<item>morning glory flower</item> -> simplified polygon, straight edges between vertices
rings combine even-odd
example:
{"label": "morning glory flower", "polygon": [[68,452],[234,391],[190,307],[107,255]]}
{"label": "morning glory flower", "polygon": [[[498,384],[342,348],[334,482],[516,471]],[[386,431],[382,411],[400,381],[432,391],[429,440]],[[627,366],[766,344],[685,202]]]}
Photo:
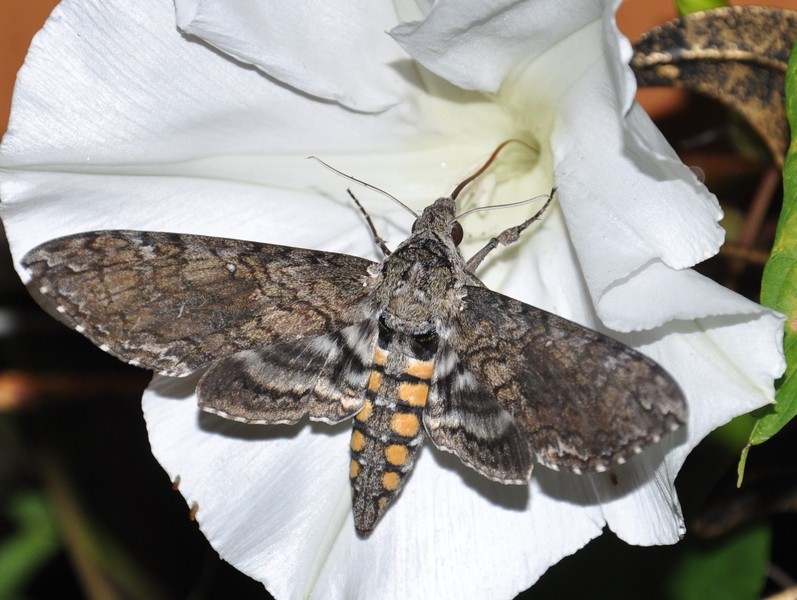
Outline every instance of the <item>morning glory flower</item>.
{"label": "morning glory flower", "polygon": [[[75,232],[116,228],[201,234],[328,250],[381,259],[366,226],[344,191],[350,183],[304,158],[311,153],[359,179],[388,191],[417,210],[448,193],[506,139],[521,139],[537,151],[510,147],[462,198],[462,208],[520,200],[558,190],[543,219],[518,244],[491,254],[477,274],[492,289],[610,334],[659,361],[677,380],[688,397],[688,425],[610,473],[579,475],[550,471],[537,464],[528,487],[491,482],[427,444],[404,490],[367,539],[354,533],[348,475],[350,425],[251,426],[200,413],[193,390],[199,375],[181,379],[156,376],[143,399],[153,452],[183,493],[205,535],[223,558],[264,585],[276,598],[508,598],[533,584],[547,568],[609,528],[629,544],[674,544],[685,531],[673,482],[688,452],[716,426],[773,400],[773,380],[782,372],[781,317],[688,269],[716,252],[723,238],[717,201],[681,163],[634,99],[635,85],[626,64],[631,50],[613,22],[617,1],[586,0],[575,5],[548,0],[401,2],[322,3],[164,0],[63,1],[37,36],[18,79],[9,131],[0,149],[2,215],[15,260],[43,241]],[[478,213],[464,219],[466,258],[500,231],[527,218],[540,204]],[[412,219],[400,208],[367,190],[355,190],[392,249],[408,235]]]}

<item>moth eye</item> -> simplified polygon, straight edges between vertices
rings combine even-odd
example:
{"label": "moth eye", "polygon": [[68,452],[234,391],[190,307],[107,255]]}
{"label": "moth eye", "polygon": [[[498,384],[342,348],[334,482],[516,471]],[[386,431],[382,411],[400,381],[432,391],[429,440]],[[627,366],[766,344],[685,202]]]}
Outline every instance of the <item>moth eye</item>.
{"label": "moth eye", "polygon": [[455,246],[458,246],[462,241],[464,234],[463,228],[459,222],[455,221],[451,228],[451,236]]}

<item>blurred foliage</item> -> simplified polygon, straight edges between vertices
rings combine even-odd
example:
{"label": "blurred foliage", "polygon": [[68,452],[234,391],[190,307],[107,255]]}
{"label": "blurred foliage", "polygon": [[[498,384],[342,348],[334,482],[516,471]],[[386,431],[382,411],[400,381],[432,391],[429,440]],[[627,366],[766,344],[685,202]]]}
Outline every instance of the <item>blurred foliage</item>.
{"label": "blurred foliage", "polygon": [[676,600],[704,600],[708,598],[715,600],[755,600],[759,597],[764,584],[769,558],[769,553],[771,538],[769,526],[759,526],[753,529],[736,533],[720,543],[698,546],[692,545],[687,547],[677,561],[671,577],[668,582],[668,596]]}
{"label": "blurred foliage", "polygon": [[0,540],[0,598],[20,598],[24,588],[42,566],[51,559],[60,547],[60,543],[54,519],[45,497],[40,491],[30,490],[20,490],[7,497],[2,508],[2,516],[11,526],[11,533]]}
{"label": "blurred foliage", "polygon": [[727,0],[676,0],[676,4],[680,15],[686,15],[692,13],[704,11],[723,7],[728,5]]}

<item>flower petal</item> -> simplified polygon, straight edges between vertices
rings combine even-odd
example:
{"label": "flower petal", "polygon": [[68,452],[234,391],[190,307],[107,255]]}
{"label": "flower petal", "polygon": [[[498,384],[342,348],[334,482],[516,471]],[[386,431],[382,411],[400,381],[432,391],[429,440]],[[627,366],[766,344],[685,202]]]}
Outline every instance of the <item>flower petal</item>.
{"label": "flower petal", "polygon": [[470,0],[438,0],[422,21],[401,24],[389,32],[406,52],[426,68],[461,88],[490,92],[497,92],[506,76],[519,64],[532,59],[588,23],[600,17],[604,4],[598,0],[585,0],[579,3],[578,10],[566,4],[541,0],[498,0],[490,2],[481,2]]}
{"label": "flower petal", "polygon": [[359,598],[379,590],[383,597],[456,597],[461,598],[510,597],[529,586],[551,565],[599,534],[603,523],[597,506],[585,506],[592,494],[585,479],[563,478],[540,467],[530,488],[489,482],[463,466],[456,458],[427,445],[401,498],[393,505],[368,539],[356,538],[350,507],[347,471],[349,430],[346,425],[248,426],[198,414],[191,381],[157,378],[143,399],[154,454],[174,480],[179,474],[180,490],[190,504],[196,502],[199,526],[219,553],[247,574],[263,582],[276,598]]}
{"label": "flower petal", "polygon": [[[78,232],[107,229],[131,229],[181,232],[244,239],[262,239],[266,230],[268,240],[274,243],[298,246],[309,245],[324,249],[373,257],[373,245],[356,212],[350,205],[332,202],[315,194],[300,193],[226,181],[211,181],[199,178],[116,175],[58,174],[20,171],[0,183],[0,194],[3,198],[3,220],[14,256],[19,257],[36,245],[50,239]],[[318,227],[318,217],[309,218],[305,215],[323,215],[325,228]],[[360,229],[363,235],[351,236],[347,232]]]}
{"label": "flower petal", "polygon": [[[173,9],[163,0],[88,2],[68,0],[59,4],[42,30],[37,34],[18,78],[9,130],[3,141],[0,163],[7,168],[15,166],[55,166],[58,171],[73,163],[75,170],[86,171],[97,165],[142,165],[165,164],[224,156],[248,157],[259,154],[298,155],[386,150],[393,151],[417,136],[424,124],[409,103],[375,116],[341,109],[337,104],[320,102],[277,84],[256,70],[244,68],[203,44],[189,43],[174,27]],[[209,168],[208,177],[217,175]]]}
{"label": "flower petal", "polygon": [[[608,59],[612,53],[583,53],[582,48],[606,48],[604,27],[596,21],[573,34],[552,52],[545,53],[516,73],[501,91],[501,99],[518,114],[529,114],[530,101],[535,115],[546,112],[556,114],[555,124],[550,134],[557,189],[567,223],[569,234],[600,317],[610,328],[626,330],[659,325],[674,317],[675,313],[662,312],[650,314],[647,319],[635,320],[638,315],[627,315],[627,304],[607,303],[603,297],[611,287],[637,288],[636,294],[644,293],[636,275],[654,263],[664,263],[669,269],[682,269],[703,260],[717,251],[724,233],[717,223],[721,213],[715,199],[679,161],[645,114],[636,104],[624,118],[622,92],[613,85]],[[664,161],[640,149],[628,131],[646,132],[649,146],[655,146],[670,158]],[[606,240],[622,240],[622,243],[606,243]]]}
{"label": "flower petal", "polygon": [[627,464],[614,469],[616,480],[609,477],[601,477],[596,487],[602,506],[602,512],[610,528],[621,539],[634,545],[674,544],[682,538],[686,530],[674,483],[678,469],[673,469],[665,455],[672,445],[682,445],[686,434],[681,430],[657,446],[649,448],[640,456],[633,459]]}
{"label": "flower petal", "polygon": [[[514,12],[532,9],[532,2],[492,5],[488,7],[468,5],[457,17],[452,2],[438,2],[424,22],[397,29],[405,49],[432,70],[461,85],[494,91],[494,82],[480,86],[461,74],[499,73],[504,84],[498,99],[540,140],[551,139],[556,184],[572,241],[600,318],[612,329],[627,330],[658,326],[673,318],[693,318],[705,315],[689,313],[682,305],[657,304],[663,310],[629,315],[629,301],[618,301],[621,297],[655,293],[636,277],[653,263],[662,262],[672,269],[683,269],[715,254],[725,235],[717,223],[722,214],[715,199],[680,161],[638,105],[628,108],[634,89],[627,67],[616,67],[617,58],[628,55],[627,40],[617,33],[610,6],[596,3],[583,11],[571,11],[583,19],[587,14],[593,21],[577,22],[581,29],[574,31],[573,16],[558,20],[557,27],[570,27],[568,35],[554,46],[542,31],[530,31],[530,26],[547,29],[546,13],[525,20]],[[535,46],[515,55],[511,49],[500,53],[507,65],[496,70],[474,68],[468,61],[492,60],[490,53],[479,46],[480,39],[515,41],[514,35],[525,35]],[[451,29],[451,19],[472,23],[479,22],[479,27]],[[460,43],[468,50],[456,58],[447,57],[443,49],[457,50]],[[605,244],[606,239],[623,240],[623,244]],[[612,288],[611,302],[603,297]],[[443,29],[450,32],[451,40],[444,37]],[[553,123],[552,129],[544,129],[544,123]],[[502,77],[514,67],[507,81]],[[442,70],[438,63],[456,71]],[[647,309],[649,302],[635,305]],[[553,36],[562,33],[550,28]]]}
{"label": "flower petal", "polygon": [[772,312],[735,293],[692,270],[676,271],[655,260],[625,279],[618,281],[606,291],[599,302],[598,309],[606,326],[617,331],[629,331],[654,328],[674,320],[695,319],[711,316],[734,315],[755,315]]}
{"label": "flower petal", "polygon": [[[653,331],[624,335],[620,339],[657,360],[676,378],[687,396],[689,413],[687,427],[670,436],[637,458],[647,462],[630,461],[632,467],[638,469],[640,464],[646,465],[645,470],[637,471],[633,477],[639,478],[632,494],[626,494],[626,486],[617,487],[604,478],[597,489],[603,503],[603,512],[611,529],[622,539],[632,544],[649,545],[675,542],[683,532],[683,524],[673,486],[674,480],[689,452],[714,429],[735,417],[766,405],[774,400],[773,381],[782,374],[785,367],[781,350],[783,318],[771,311],[761,309],[759,314],[742,314],[732,319],[715,317],[675,323]],[[624,469],[619,475],[620,480],[629,473]],[[732,292],[725,290],[726,295],[735,296]]]}
{"label": "flower petal", "polygon": [[185,33],[194,35],[242,62],[252,64],[272,77],[308,94],[338,102],[350,108],[363,111],[380,111],[398,103],[407,88],[404,77],[411,76],[411,71],[399,68],[402,62],[406,64],[406,56],[384,32],[396,24],[397,16],[390,3],[364,0],[353,6],[351,2],[314,1],[297,3],[286,0],[281,2],[255,3],[245,0],[176,0],[177,26]]}

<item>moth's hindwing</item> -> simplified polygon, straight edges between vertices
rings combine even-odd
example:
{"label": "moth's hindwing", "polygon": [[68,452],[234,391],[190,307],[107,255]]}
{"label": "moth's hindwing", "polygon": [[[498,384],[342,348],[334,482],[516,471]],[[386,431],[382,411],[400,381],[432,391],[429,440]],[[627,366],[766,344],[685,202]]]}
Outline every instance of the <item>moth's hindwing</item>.
{"label": "moth's hindwing", "polygon": [[21,261],[32,277],[30,287],[53,303],[66,321],[102,348],[125,361],[169,375],[185,375],[228,355],[277,341],[319,335],[339,330],[364,319],[361,303],[370,291],[365,284],[369,261],[356,257],[259,243],[192,235],[130,231],[105,231],[73,235],[48,242],[30,251]]}
{"label": "moth's hindwing", "polygon": [[462,462],[490,479],[508,484],[524,484],[530,479],[532,468],[532,460],[528,440],[523,436],[512,415],[499,404],[495,397],[460,360],[453,348],[447,343],[442,346],[437,361],[430,399],[424,415],[424,422],[430,437],[438,448],[454,453]]}
{"label": "moth's hindwing", "polygon": [[686,406],[683,394],[673,379],[654,361],[616,340],[557,316],[481,287],[467,286],[466,307],[459,316],[459,359],[513,417],[539,462],[554,469],[562,468],[574,471],[602,471],[626,459],[685,423]]}
{"label": "moth's hindwing", "polygon": [[294,423],[307,413],[311,419],[335,423],[353,415],[363,407],[376,337],[376,322],[370,319],[334,333],[315,337],[276,343],[256,349],[243,351],[216,362],[203,375],[197,389],[199,405],[202,409],[230,419],[251,423]]}

